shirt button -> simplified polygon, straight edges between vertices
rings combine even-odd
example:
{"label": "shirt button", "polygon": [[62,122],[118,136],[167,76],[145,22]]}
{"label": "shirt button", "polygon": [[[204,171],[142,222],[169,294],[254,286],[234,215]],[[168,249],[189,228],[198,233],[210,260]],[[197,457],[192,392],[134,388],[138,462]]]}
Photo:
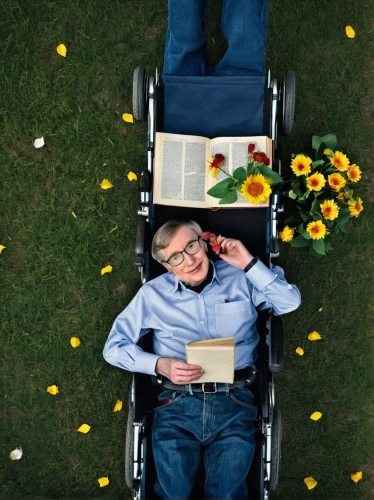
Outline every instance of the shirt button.
{"label": "shirt button", "polygon": [[198,295],[198,299],[202,298],[200,297],[202,296]]}
{"label": "shirt button", "polygon": [[288,284],[287,287],[288,289],[292,289],[293,288],[292,285]]}

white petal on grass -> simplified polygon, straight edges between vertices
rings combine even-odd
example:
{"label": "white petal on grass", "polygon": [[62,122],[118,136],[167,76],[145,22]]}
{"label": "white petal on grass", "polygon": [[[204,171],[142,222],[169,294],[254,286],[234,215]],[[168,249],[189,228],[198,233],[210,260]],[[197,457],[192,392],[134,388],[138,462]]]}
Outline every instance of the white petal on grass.
{"label": "white petal on grass", "polygon": [[22,458],[23,452],[21,447],[18,447],[9,454],[11,455],[9,455],[12,460],[18,460]]}
{"label": "white petal on grass", "polygon": [[44,137],[40,137],[42,138],[37,138],[34,142],[34,146],[35,148],[39,148],[43,147],[45,143],[44,141]]}

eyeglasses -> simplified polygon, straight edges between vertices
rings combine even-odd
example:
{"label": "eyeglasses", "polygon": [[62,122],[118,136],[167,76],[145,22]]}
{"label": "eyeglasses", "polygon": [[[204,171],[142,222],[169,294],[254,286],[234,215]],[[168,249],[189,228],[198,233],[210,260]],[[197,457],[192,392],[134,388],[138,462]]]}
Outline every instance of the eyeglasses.
{"label": "eyeglasses", "polygon": [[200,243],[200,235],[197,240],[194,240],[189,243],[183,251],[174,254],[167,260],[161,262],[164,262],[174,267],[179,266],[184,261],[184,257],[183,253],[185,253],[189,255],[194,255],[199,252],[200,248],[201,248]]}

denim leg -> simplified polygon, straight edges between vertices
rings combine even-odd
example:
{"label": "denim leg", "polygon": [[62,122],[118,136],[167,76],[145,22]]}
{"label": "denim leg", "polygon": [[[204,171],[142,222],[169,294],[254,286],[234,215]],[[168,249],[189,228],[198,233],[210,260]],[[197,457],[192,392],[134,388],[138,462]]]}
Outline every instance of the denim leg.
{"label": "denim leg", "polygon": [[268,6],[267,0],[223,0],[222,15],[221,21],[223,33],[228,43],[228,48],[225,54],[215,69],[215,75],[252,75],[261,76],[265,75],[265,47],[267,39],[267,28]]}
{"label": "denim leg", "polygon": [[209,4],[209,0],[168,0],[168,28],[166,36],[166,41],[164,61],[164,74],[193,75],[205,75],[206,67],[206,40],[202,30],[202,22],[206,14]]}

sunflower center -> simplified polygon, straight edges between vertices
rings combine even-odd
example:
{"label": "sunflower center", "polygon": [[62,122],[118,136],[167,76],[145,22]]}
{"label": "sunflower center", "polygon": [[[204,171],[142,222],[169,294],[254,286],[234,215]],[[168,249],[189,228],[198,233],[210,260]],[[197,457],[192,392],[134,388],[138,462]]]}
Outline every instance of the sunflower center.
{"label": "sunflower center", "polygon": [[340,167],[342,165],[340,160],[339,158],[335,158],[335,166]]}
{"label": "sunflower center", "polygon": [[303,164],[299,164],[297,167],[297,168],[299,171],[303,171],[304,167],[304,165]]}
{"label": "sunflower center", "polygon": [[315,226],[311,228],[311,233],[312,231],[313,235],[318,235],[320,231],[319,226]]}
{"label": "sunflower center", "polygon": [[325,207],[324,211],[325,215],[330,215],[332,210],[330,206],[326,206],[328,207]]}
{"label": "sunflower center", "polygon": [[248,186],[248,190],[249,194],[253,196],[257,196],[261,195],[264,191],[264,187],[263,184],[254,182]]}
{"label": "sunflower center", "polygon": [[315,187],[318,186],[318,179],[311,179],[310,184],[311,182],[311,186]]}

